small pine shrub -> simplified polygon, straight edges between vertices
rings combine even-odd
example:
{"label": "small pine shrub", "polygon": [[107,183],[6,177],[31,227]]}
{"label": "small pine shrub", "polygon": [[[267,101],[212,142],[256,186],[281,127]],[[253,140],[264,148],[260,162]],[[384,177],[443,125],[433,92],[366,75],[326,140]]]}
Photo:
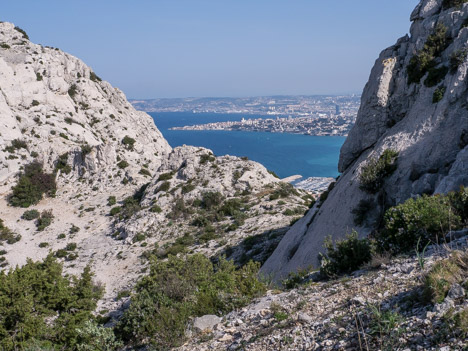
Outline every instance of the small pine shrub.
{"label": "small pine shrub", "polygon": [[21,33],[23,38],[27,40],[29,40],[29,36],[27,34],[24,30],[17,26],[15,26],[14,29],[20,33]]}
{"label": "small pine shrub", "polygon": [[211,153],[209,154],[204,154],[200,156],[200,164],[206,164],[208,162],[213,162],[215,161],[215,157]]}
{"label": "small pine shrub", "polygon": [[368,239],[359,239],[357,231],[352,231],[352,233],[348,234],[345,239],[333,242],[330,236],[325,241],[324,246],[328,252],[322,256],[322,265],[320,269],[321,274],[326,277],[333,277],[340,274],[349,273],[367,263],[371,260],[373,252],[373,246]]}
{"label": "small pine shrub", "polygon": [[6,49],[10,49],[10,45],[9,45],[5,43],[1,43],[0,46],[1,48]]}
{"label": "small pine shrub", "polygon": [[175,173],[169,172],[167,173],[160,174],[157,180],[158,181],[163,181],[172,179],[172,178],[174,174]]}
{"label": "small pine shrub", "polygon": [[427,242],[437,242],[444,237],[446,232],[450,230],[455,230],[460,227],[461,219],[454,211],[447,196],[440,195],[432,196],[424,195],[416,199],[410,199],[403,203],[387,210],[384,216],[384,228],[376,234],[376,240],[381,251],[388,251],[396,254],[398,253],[409,252],[415,249],[418,242],[421,237],[421,246],[424,247]]}
{"label": "small pine shrub", "polygon": [[361,173],[359,177],[360,184],[360,188],[365,191],[371,193],[375,193],[380,190],[383,185],[385,178],[392,174],[397,168],[398,151],[390,149],[386,149],[378,159],[372,157],[362,168]]}
{"label": "small pine shrub", "polygon": [[441,101],[442,100],[444,96],[446,91],[446,87],[445,86],[441,86],[436,89],[433,95],[432,103],[437,103]]}
{"label": "small pine shrub", "polygon": [[120,169],[124,169],[128,167],[129,165],[129,163],[127,161],[123,160],[121,160],[121,161],[117,163],[117,165]]}
{"label": "small pine shrub", "polygon": [[365,221],[367,213],[375,207],[376,205],[374,200],[366,199],[362,199],[358,204],[356,208],[355,208],[351,211],[354,216],[354,221],[355,225],[359,226],[363,224]]}
{"label": "small pine shrub", "polygon": [[32,107],[40,105],[40,102],[36,100],[32,100],[32,102],[31,106],[34,106]]}
{"label": "small pine shrub", "polygon": [[37,72],[36,75],[36,80],[38,81],[42,81],[43,79],[43,77],[40,72]]}
{"label": "small pine shrub", "polygon": [[110,211],[110,216],[115,216],[121,212],[122,208],[118,206],[117,207],[113,207]]}
{"label": "small pine shrub", "polygon": [[435,86],[440,83],[444,79],[450,69],[447,66],[443,66],[439,68],[430,68],[428,71],[428,75],[424,82],[424,86],[431,87]]}
{"label": "small pine shrub", "polygon": [[43,231],[46,227],[50,226],[54,218],[54,216],[52,212],[52,210],[46,210],[42,212],[40,216],[37,220],[36,222],[36,226],[38,231]]}
{"label": "small pine shrub", "polygon": [[72,84],[69,89],[68,92],[69,96],[73,99],[76,95],[78,91],[78,88],[76,84]]}
{"label": "small pine shrub", "polygon": [[461,49],[451,54],[450,60],[450,73],[452,74],[456,73],[456,72],[461,64],[466,60],[468,53],[468,49]]}
{"label": "small pine shrub", "polygon": [[150,208],[150,212],[155,213],[161,213],[162,211],[161,207],[155,204],[156,205],[154,205]]}
{"label": "small pine shrub", "polygon": [[125,145],[126,149],[128,150],[132,150],[134,149],[134,145],[136,141],[136,140],[132,138],[127,135],[122,140],[122,144]]}
{"label": "small pine shrub", "polygon": [[139,174],[143,174],[142,175],[151,177],[151,175],[150,171],[145,168],[141,168],[139,172]]}
{"label": "small pine shrub", "polygon": [[166,181],[164,182],[157,188],[156,192],[167,192],[170,188],[170,182]]}
{"label": "small pine shrub", "polygon": [[107,204],[108,206],[112,206],[116,204],[117,203],[116,198],[115,196],[109,196],[107,200]]}
{"label": "small pine shrub", "polygon": [[85,159],[87,155],[91,153],[92,151],[92,146],[89,145],[89,144],[85,144],[81,146],[81,152],[83,159]]}
{"label": "small pine shrub", "polygon": [[87,320],[83,325],[76,329],[77,336],[77,340],[76,351],[95,351],[99,350],[106,351],[116,351],[122,349],[122,342],[117,339],[112,329],[110,328],[104,327],[91,320]]}
{"label": "small pine shrub", "polygon": [[72,170],[71,166],[68,163],[68,152],[66,152],[58,157],[58,158],[55,165],[55,172],[61,171],[59,172],[66,174],[70,174]]}
{"label": "small pine shrub", "polygon": [[34,210],[28,210],[24,212],[21,218],[30,221],[36,219],[40,217],[40,213],[38,210],[32,209]]}
{"label": "small pine shrub", "polygon": [[182,194],[186,194],[191,192],[192,191],[196,188],[195,185],[191,184],[192,183],[188,183],[182,186]]}
{"label": "small pine shrub", "polygon": [[281,198],[286,198],[290,196],[297,196],[298,194],[297,190],[289,183],[280,182],[278,186],[272,193],[269,198],[271,200],[275,200]]}
{"label": "small pine shrub", "polygon": [[99,82],[103,80],[92,71],[90,73],[90,80],[92,80],[94,82]]}
{"label": "small pine shrub", "polygon": [[25,207],[25,208],[38,203],[42,198],[44,194],[51,196],[55,196],[56,188],[55,175],[44,173],[42,165],[39,163],[34,161],[24,167],[24,173],[21,174],[17,184],[11,189],[13,190],[12,194],[9,198],[9,202],[12,206],[19,207]]}
{"label": "small pine shrub", "polygon": [[430,69],[434,68],[437,64],[435,59],[440,56],[450,43],[447,33],[447,28],[442,24],[438,24],[433,34],[429,36],[422,50],[421,50],[411,58],[407,68],[408,80],[408,84],[415,83],[419,83],[423,77]]}
{"label": "small pine shrub", "polygon": [[11,245],[21,240],[21,235],[17,235],[4,225],[4,223],[2,219],[0,219],[0,243],[5,242],[6,242]]}

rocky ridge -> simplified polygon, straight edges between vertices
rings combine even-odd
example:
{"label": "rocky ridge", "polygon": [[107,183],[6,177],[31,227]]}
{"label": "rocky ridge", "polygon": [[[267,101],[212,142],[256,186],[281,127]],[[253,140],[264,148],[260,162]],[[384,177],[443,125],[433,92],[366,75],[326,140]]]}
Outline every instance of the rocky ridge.
{"label": "rocky ridge", "polygon": [[[360,109],[356,123],[341,150],[339,168],[343,172],[323,203],[319,204],[294,226],[288,232],[274,253],[261,269],[266,275],[273,274],[276,280],[281,280],[291,272],[310,267],[320,267],[319,255],[323,250],[323,241],[329,234],[335,239],[341,238],[353,229],[357,230],[361,237],[371,234],[378,226],[385,210],[409,198],[424,194],[445,193],[468,184],[468,138],[468,92],[467,81],[468,57],[468,2],[455,5],[451,1],[433,0],[422,0],[411,15],[412,24],[410,34],[399,39],[395,45],[383,51],[376,62],[362,96]],[[368,165],[382,155],[387,149],[398,152],[397,168],[391,174],[387,175],[374,193],[362,189],[362,175]],[[366,203],[372,204],[364,222],[358,226],[355,222],[353,210]]]}
{"label": "rocky ridge", "polygon": [[468,263],[468,237],[464,236],[447,245],[428,247],[425,257],[401,257],[390,261],[383,256],[373,261],[370,266],[345,277],[329,281],[313,281],[284,292],[270,289],[264,297],[241,309],[230,313],[221,319],[214,316],[205,316],[194,320],[193,338],[177,350],[183,351],[196,350],[250,350],[255,351],[276,350],[465,350],[468,346],[465,324],[462,335],[457,335],[449,317],[461,313],[466,314],[468,307],[465,270],[465,284],[453,283],[446,298],[436,305],[426,303],[422,297],[424,293],[423,282],[425,276],[438,262],[458,254],[465,255],[465,268]]}
{"label": "rocky ridge", "polygon": [[[80,60],[60,50],[32,43],[24,31],[10,23],[0,23],[0,216],[4,225],[22,239],[10,244],[2,242],[1,269],[25,263],[27,258],[38,260],[52,252],[63,261],[67,273],[78,273],[89,263],[96,274],[96,280],[106,285],[106,292],[100,307],[111,311],[126,301],[115,297],[123,290],[131,289],[135,281],[144,273],[149,252],[160,254],[203,251],[211,255],[229,250],[233,256],[245,254],[241,242],[248,237],[260,235],[262,242],[277,243],[285,231],[276,228],[288,228],[292,219],[303,214],[312,200],[305,191],[297,191],[273,176],[261,165],[243,158],[229,156],[215,157],[210,150],[185,146],[172,149],[156,127],[150,116],[133,108],[122,92],[100,78]],[[54,197],[46,197],[28,209],[10,206],[8,202],[11,192],[25,166],[34,161],[42,165],[45,172],[53,174],[58,186]],[[41,212],[51,210],[54,217],[50,225],[38,232],[36,221],[23,220],[24,211],[33,209]],[[205,193],[213,194],[218,203],[208,211],[202,201]],[[185,238],[183,244],[175,245],[177,238]],[[192,223],[199,212],[199,224]],[[261,249],[251,255],[265,255]],[[229,206],[219,209],[227,202]]]}

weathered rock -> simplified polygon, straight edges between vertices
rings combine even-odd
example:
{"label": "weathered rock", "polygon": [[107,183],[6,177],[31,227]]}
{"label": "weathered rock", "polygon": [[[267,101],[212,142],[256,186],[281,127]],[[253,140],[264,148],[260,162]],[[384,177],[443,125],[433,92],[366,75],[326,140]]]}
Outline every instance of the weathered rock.
{"label": "weathered rock", "polygon": [[214,327],[222,321],[223,320],[219,317],[215,315],[205,315],[201,317],[199,317],[194,319],[193,326],[194,331],[198,332],[199,333],[203,332],[212,331]]}
{"label": "weathered rock", "polygon": [[[418,83],[408,84],[407,68],[413,55],[422,49],[427,38],[434,33],[436,25],[444,25],[452,39],[447,48],[437,59],[438,64],[450,67],[451,54],[468,49],[468,28],[462,25],[468,17],[468,3],[448,9],[442,9],[442,0],[423,0],[412,14],[411,36],[400,38],[395,45],[383,51],[373,67],[369,80],[363,92],[361,105],[356,122],[341,150],[338,169],[343,173],[323,204],[291,228],[271,257],[262,268],[264,275],[273,275],[278,282],[291,272],[310,267],[319,268],[319,255],[323,250],[323,239],[330,234],[334,240],[342,237],[355,228],[361,237],[368,235],[379,221],[367,221],[361,226],[355,225],[352,210],[357,207],[361,200],[379,197],[367,193],[360,189],[359,175],[369,159],[379,157],[387,148],[399,151],[398,168],[391,176],[387,177],[381,190],[385,195],[385,206],[392,206],[412,197],[425,193],[444,193],[468,184],[468,148],[467,144],[468,122],[466,107],[468,100],[467,79],[468,57],[452,70],[435,86],[429,87],[424,84],[427,75]],[[434,90],[445,86],[446,92],[439,102],[433,103]],[[378,218],[382,215],[384,209],[376,205],[367,216]]]}

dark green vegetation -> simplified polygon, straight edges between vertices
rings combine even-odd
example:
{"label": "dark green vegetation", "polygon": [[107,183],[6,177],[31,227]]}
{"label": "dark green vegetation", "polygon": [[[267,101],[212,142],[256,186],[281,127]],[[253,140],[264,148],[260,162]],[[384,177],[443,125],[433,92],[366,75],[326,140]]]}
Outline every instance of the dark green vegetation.
{"label": "dark green vegetation", "polygon": [[221,259],[218,264],[214,264],[207,258],[198,254],[184,258],[178,258],[171,255],[167,261],[153,260],[151,266],[149,275],[141,280],[138,284],[130,306],[117,326],[117,330],[124,340],[135,345],[150,344],[158,350],[165,350],[171,347],[181,345],[185,339],[185,330],[191,317],[209,314],[222,314],[245,305],[253,298],[265,292],[265,285],[257,279],[258,264],[250,263],[237,270],[232,262]]}
{"label": "dark green vegetation", "polygon": [[17,150],[23,149],[27,149],[27,143],[23,140],[19,139],[15,139],[11,141],[11,145],[6,147],[5,148],[4,150],[10,153],[14,153]]}
{"label": "dark green vegetation", "polygon": [[454,7],[459,7],[463,5],[464,3],[468,2],[468,0],[443,0],[442,5],[442,6],[444,10],[447,9]]}
{"label": "dark green vegetation", "polygon": [[65,174],[69,174],[72,170],[70,165],[68,165],[68,153],[63,153],[65,154],[60,155],[57,160],[55,166],[55,172],[61,171],[60,172]]}
{"label": "dark green vegetation", "polygon": [[6,242],[8,244],[13,244],[21,240],[21,235],[17,235],[4,225],[4,223],[2,219],[0,219],[0,243]]}
{"label": "dark green vegetation", "polygon": [[367,239],[359,239],[357,232],[353,231],[352,233],[347,235],[345,239],[333,242],[329,236],[325,241],[324,245],[327,250],[327,254],[322,257],[322,265],[320,269],[321,274],[326,277],[333,277],[340,274],[352,272],[371,260],[373,251],[371,242]]}
{"label": "dark green vegetation", "polygon": [[371,158],[362,168],[359,180],[360,180],[360,189],[372,194],[376,193],[378,191],[382,188],[385,178],[392,174],[397,168],[398,151],[387,149],[382,154],[379,158]]}
{"label": "dark green vegetation", "polygon": [[86,322],[94,319],[91,313],[96,307],[96,302],[102,295],[102,288],[93,284],[92,277],[89,267],[85,268],[80,277],[62,275],[62,266],[50,255],[42,262],[34,262],[30,260],[23,267],[12,270],[7,273],[0,271],[0,348],[5,351],[14,350],[78,350],[80,343],[88,344],[88,340],[84,339],[84,333],[79,332],[79,329],[84,327]]}
{"label": "dark green vegetation", "polygon": [[38,203],[42,199],[44,194],[51,196],[55,196],[56,188],[55,175],[46,173],[43,170],[43,165],[37,162],[33,162],[24,166],[24,172],[20,174],[18,182],[12,189],[13,190],[12,194],[9,198],[9,203],[13,206],[25,208]]}
{"label": "dark green vegetation", "polygon": [[27,34],[24,30],[17,26],[13,28],[20,33],[21,33],[23,38],[29,40],[29,36]]}
{"label": "dark green vegetation", "polygon": [[[324,245],[327,250],[321,271],[324,275],[329,277],[350,272],[371,261],[373,254],[390,254],[394,255],[423,250],[428,243],[442,243],[446,241],[445,235],[451,230],[456,230],[468,225],[468,189],[463,187],[457,192],[452,192],[447,195],[424,196],[414,199],[410,199],[405,202],[387,210],[384,215],[382,227],[377,229],[370,239],[359,239],[354,231],[344,239],[333,243],[329,238]],[[359,216],[365,217],[360,211],[356,211]]]}
{"label": "dark green vegetation", "polygon": [[33,209],[34,210],[28,210],[24,212],[21,218],[29,221],[32,220],[39,218],[40,214],[41,213],[37,210]]}
{"label": "dark green vegetation", "polygon": [[92,80],[94,82],[99,82],[103,80],[92,71],[90,73],[90,80]]}
{"label": "dark green vegetation", "polygon": [[[140,203],[142,199],[144,192],[149,184],[145,184],[137,191],[136,191],[134,195],[126,198],[122,201],[122,205],[120,206],[113,207],[110,212],[110,215],[113,216],[119,215],[119,219],[122,220],[128,219],[138,212],[142,209]],[[109,197],[108,202],[109,203],[115,204],[115,197]]]}
{"label": "dark green vegetation", "polygon": [[136,140],[132,138],[127,135],[122,139],[122,143],[126,148],[128,150],[132,150],[134,149],[134,145],[136,141]]}
{"label": "dark green vegetation", "polygon": [[37,220],[36,225],[38,231],[42,231],[51,224],[54,218],[54,216],[51,209],[46,211],[43,211],[40,216]]}
{"label": "dark green vegetation", "polygon": [[459,66],[465,61],[468,53],[468,49],[463,49],[457,51],[453,53],[452,54],[450,58],[450,73],[453,74],[457,71]]}
{"label": "dark green vegetation", "polygon": [[428,71],[430,73],[431,79],[427,78],[425,82],[425,86],[434,86],[444,78],[447,71],[442,75],[443,71],[435,72],[437,64],[437,59],[448,46],[451,41],[448,36],[447,29],[443,24],[438,24],[433,34],[428,37],[424,46],[419,52],[412,57],[407,68],[408,80],[408,84],[414,83],[418,83]]}
{"label": "dark green vegetation", "polygon": [[433,103],[437,103],[441,101],[442,100],[444,96],[446,91],[446,87],[442,86],[440,87],[438,87],[434,92],[432,101]]}
{"label": "dark green vegetation", "polygon": [[423,196],[416,199],[410,199],[401,204],[389,209],[384,216],[384,226],[376,235],[377,242],[382,251],[389,251],[395,254],[403,252],[409,252],[415,249],[419,239],[423,246],[428,242],[436,243],[439,242],[444,242],[444,236],[450,230],[455,230],[461,227],[461,224],[467,220],[466,213],[466,209],[468,205],[468,189],[463,188],[457,193],[452,193],[448,195]]}

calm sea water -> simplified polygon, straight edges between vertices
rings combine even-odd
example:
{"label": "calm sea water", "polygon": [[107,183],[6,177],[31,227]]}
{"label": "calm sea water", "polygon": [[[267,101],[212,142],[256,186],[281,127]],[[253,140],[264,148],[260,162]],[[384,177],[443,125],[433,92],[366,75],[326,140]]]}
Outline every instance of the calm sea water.
{"label": "calm sea water", "polygon": [[201,146],[211,149],[215,155],[225,155],[246,156],[250,159],[261,163],[267,168],[276,172],[281,178],[298,174],[304,177],[335,177],[339,174],[337,168],[339,151],[346,137],[324,137],[290,134],[232,131],[173,131],[168,129],[172,127],[207,123],[220,121],[239,120],[243,117],[254,118],[271,118],[266,116],[248,116],[242,115],[205,113],[201,114],[183,113],[150,113],[159,129],[172,147],[180,146],[184,144],[188,145]]}

